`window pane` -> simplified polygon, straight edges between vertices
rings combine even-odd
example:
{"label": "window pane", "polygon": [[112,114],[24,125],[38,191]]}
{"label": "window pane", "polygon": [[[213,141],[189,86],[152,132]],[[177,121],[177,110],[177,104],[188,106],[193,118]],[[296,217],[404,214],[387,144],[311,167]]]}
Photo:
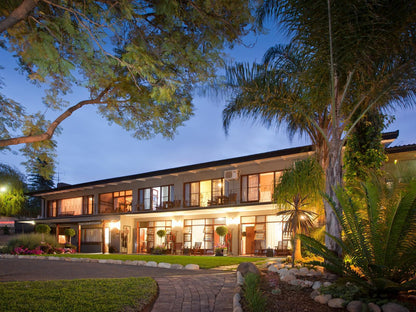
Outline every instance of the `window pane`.
{"label": "window pane", "polygon": [[186,206],[190,206],[191,201],[190,190],[190,183],[185,183],[185,187],[184,204]]}
{"label": "window pane", "polygon": [[258,201],[259,193],[259,179],[257,174],[255,175],[249,175],[248,178],[248,201]]}
{"label": "window pane", "polygon": [[275,173],[271,172],[270,173],[266,173],[260,174],[260,202],[270,202],[272,201],[272,197],[274,185],[274,174]]}
{"label": "window pane", "polygon": [[152,188],[152,209],[154,210],[160,206],[160,188],[158,187],[154,187],[156,188]]}
{"label": "window pane", "polygon": [[99,213],[109,213],[113,212],[113,195],[114,194],[110,193],[99,194]]}
{"label": "window pane", "polygon": [[146,210],[150,210],[150,189],[148,188],[144,190],[144,209]]}
{"label": "window pane", "polygon": [[248,177],[246,176],[242,176],[242,180],[241,184],[242,182],[241,199],[244,203],[245,202],[248,200],[247,195],[247,191],[248,187],[247,182]]}
{"label": "window pane", "polygon": [[200,206],[203,207],[207,207],[208,205],[208,201],[212,200],[211,199],[211,180],[207,180],[209,181],[201,181],[200,184]]}
{"label": "window pane", "polygon": [[82,197],[78,197],[76,198],[62,199],[61,202],[60,211],[60,215],[81,215],[82,213]]}

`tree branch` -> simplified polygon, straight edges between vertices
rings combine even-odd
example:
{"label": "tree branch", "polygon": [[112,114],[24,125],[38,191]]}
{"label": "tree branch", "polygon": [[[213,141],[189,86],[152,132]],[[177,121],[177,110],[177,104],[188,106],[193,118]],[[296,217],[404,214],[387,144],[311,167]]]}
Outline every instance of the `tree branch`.
{"label": "tree branch", "polygon": [[38,142],[51,139],[57,127],[61,123],[67,118],[72,115],[73,112],[81,108],[86,105],[95,104],[102,104],[101,100],[104,95],[108,92],[110,88],[108,87],[99,94],[97,98],[89,100],[80,101],[75,105],[69,108],[59,116],[52,122],[44,133],[36,135],[21,136],[21,137],[0,140],[0,147],[4,147],[12,145],[16,145],[26,143],[31,143]]}
{"label": "tree branch", "polygon": [[8,16],[4,19],[5,20],[0,21],[0,33],[1,33],[12,27],[19,22],[27,17],[32,10],[36,7],[38,0],[23,0],[23,2]]}

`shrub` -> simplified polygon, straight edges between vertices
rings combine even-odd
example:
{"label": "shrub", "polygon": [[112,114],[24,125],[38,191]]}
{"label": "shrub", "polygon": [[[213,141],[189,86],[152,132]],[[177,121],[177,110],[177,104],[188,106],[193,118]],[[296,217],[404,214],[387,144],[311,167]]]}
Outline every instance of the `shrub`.
{"label": "shrub", "polygon": [[36,233],[49,234],[51,230],[52,229],[48,226],[50,225],[44,224],[38,224],[37,226],[36,224],[35,231]]}
{"label": "shrub", "polygon": [[166,231],[162,229],[160,230],[158,230],[156,234],[161,238],[162,238],[166,235]]}
{"label": "shrub", "polygon": [[72,237],[76,235],[74,234],[76,234],[74,229],[70,228],[66,228],[68,229],[65,229],[64,234],[69,237]]}
{"label": "shrub", "polygon": [[216,233],[221,237],[225,236],[228,232],[228,228],[225,226],[218,226],[216,229]]}
{"label": "shrub", "polygon": [[342,209],[336,209],[333,201],[328,198],[344,232],[344,240],[333,238],[342,249],[345,257],[340,259],[322,244],[311,238],[302,235],[302,240],[310,251],[325,258],[325,262],[312,262],[320,265],[354,283],[361,291],[363,296],[381,298],[395,295],[400,291],[416,290],[416,181],[411,182],[405,186],[397,181],[387,183],[374,179],[363,184],[360,192],[356,192],[353,197],[344,189],[337,189],[336,194]]}
{"label": "shrub", "polygon": [[246,302],[248,311],[253,312],[261,312],[265,311],[266,305],[266,300],[263,296],[259,286],[260,284],[260,276],[252,273],[248,273],[245,277],[244,285],[243,290],[244,298]]}
{"label": "shrub", "polygon": [[45,235],[42,239],[42,234],[34,233],[29,234],[22,234],[17,236],[9,241],[7,247],[7,251],[10,253],[14,251],[16,247],[26,248],[32,251],[43,244],[40,242],[45,242],[45,244],[49,244],[55,248],[59,247],[58,241],[57,243],[55,236],[51,235]]}

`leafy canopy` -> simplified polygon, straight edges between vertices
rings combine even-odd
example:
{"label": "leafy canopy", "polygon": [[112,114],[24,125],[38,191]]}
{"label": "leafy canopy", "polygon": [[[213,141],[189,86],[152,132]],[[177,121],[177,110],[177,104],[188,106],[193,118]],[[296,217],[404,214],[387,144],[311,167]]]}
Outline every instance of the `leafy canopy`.
{"label": "leafy canopy", "polygon": [[[52,165],[55,143],[51,138],[63,120],[85,105],[97,105],[98,113],[112,123],[120,125],[138,139],[151,137],[156,134],[171,138],[178,127],[192,115],[192,90],[195,85],[213,78],[217,67],[221,62],[222,51],[225,46],[234,42],[246,32],[246,27],[252,19],[248,2],[240,0],[222,0],[213,2],[208,0],[190,1],[163,0],[109,1],[77,0],[71,1],[27,0],[23,1],[1,1],[0,6],[0,45],[17,59],[20,71],[31,82],[45,89],[45,94],[42,100],[55,119],[51,121],[42,113],[29,113],[29,103],[18,103],[0,92],[0,148],[23,143],[30,143],[20,151],[31,160],[27,165],[31,167],[38,154],[45,154],[39,160]],[[66,96],[77,87],[88,89],[89,97],[78,103],[69,103]],[[47,175],[54,171],[52,167],[42,175]]]}
{"label": "leafy canopy", "polygon": [[15,169],[9,166],[0,163],[0,215],[9,216],[18,214],[23,208],[25,203],[26,199],[24,195],[25,187],[24,180],[24,176],[19,172]]}

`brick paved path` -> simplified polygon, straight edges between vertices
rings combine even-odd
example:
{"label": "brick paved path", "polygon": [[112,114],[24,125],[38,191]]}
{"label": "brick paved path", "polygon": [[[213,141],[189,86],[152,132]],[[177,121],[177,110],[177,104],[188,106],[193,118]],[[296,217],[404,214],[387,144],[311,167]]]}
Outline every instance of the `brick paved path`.
{"label": "brick paved path", "polygon": [[159,286],[159,296],[153,307],[153,312],[168,312],[173,311],[196,312],[225,312],[232,311],[233,292],[236,281],[235,272],[212,270],[178,270],[137,266],[110,264],[88,263],[42,260],[10,259],[0,259],[0,281],[46,280],[92,278],[108,278],[142,276],[149,276],[155,279]]}
{"label": "brick paved path", "polygon": [[155,279],[159,286],[159,296],[154,305],[152,312],[206,312],[211,311],[220,312],[233,311],[233,307],[232,303],[233,297],[233,290],[235,286],[235,274],[230,272],[221,273],[214,274],[200,274],[192,276],[176,276],[156,277]]}

